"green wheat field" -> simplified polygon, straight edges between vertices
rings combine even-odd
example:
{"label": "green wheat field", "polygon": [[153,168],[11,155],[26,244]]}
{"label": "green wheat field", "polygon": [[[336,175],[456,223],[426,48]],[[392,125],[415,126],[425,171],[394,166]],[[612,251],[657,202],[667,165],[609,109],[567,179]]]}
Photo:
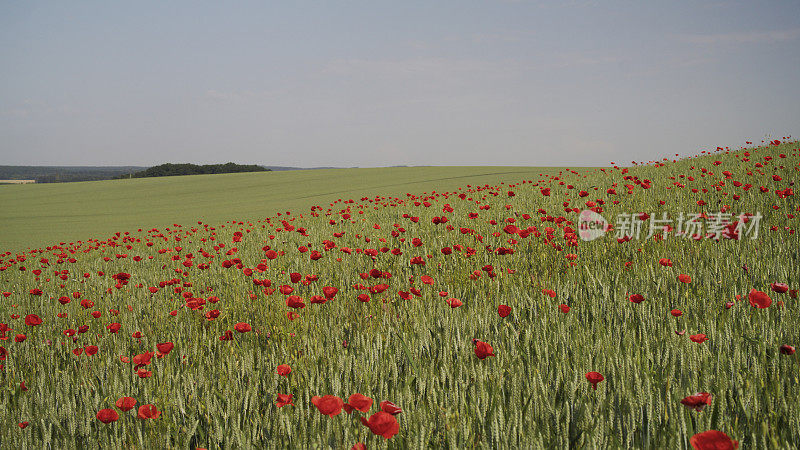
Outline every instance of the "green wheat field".
{"label": "green wheat field", "polygon": [[[691,158],[603,168],[438,167],[318,170],[0,187],[0,374],[0,448],[519,448],[709,448],[710,430],[729,448],[794,448],[800,441],[800,363],[794,349],[800,342],[800,240],[797,234],[800,205],[793,190],[800,176],[800,143],[772,141],[761,146],[707,152]],[[585,241],[580,212],[592,211],[609,222],[604,235]]]}

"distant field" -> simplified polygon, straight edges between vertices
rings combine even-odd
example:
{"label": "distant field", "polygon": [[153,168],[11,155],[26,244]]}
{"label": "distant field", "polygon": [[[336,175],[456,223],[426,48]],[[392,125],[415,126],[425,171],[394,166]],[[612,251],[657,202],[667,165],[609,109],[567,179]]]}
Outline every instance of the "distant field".
{"label": "distant field", "polygon": [[194,176],[32,185],[0,186],[0,251],[21,251],[26,249],[92,238],[104,239],[116,232],[202,221],[212,224],[232,219],[241,220],[261,218],[279,211],[306,212],[313,205],[325,205],[340,198],[382,195],[398,196],[410,192],[453,189],[469,184],[496,184],[503,180],[520,180],[558,172],[559,168],[511,167],[398,167],[392,168],[301,170],[297,171]]}

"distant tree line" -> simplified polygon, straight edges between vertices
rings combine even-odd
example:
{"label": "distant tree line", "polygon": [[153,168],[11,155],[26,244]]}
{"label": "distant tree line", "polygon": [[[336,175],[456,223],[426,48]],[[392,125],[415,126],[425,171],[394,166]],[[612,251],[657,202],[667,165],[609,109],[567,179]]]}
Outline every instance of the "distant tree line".
{"label": "distant tree line", "polygon": [[192,164],[176,164],[168,163],[148,168],[148,169],[125,175],[120,176],[117,178],[132,178],[155,177],[186,175],[215,174],[250,172],[262,172],[271,170],[258,165],[241,165],[230,162],[223,164],[198,165]]}
{"label": "distant tree line", "polygon": [[121,175],[144,169],[144,167],[136,166],[10,166],[0,165],[0,179],[18,180],[25,179],[32,179],[39,183],[51,183],[104,180],[121,177]]}
{"label": "distant tree line", "polygon": [[240,165],[229,162],[225,164],[202,165],[186,164],[165,164],[149,168],[138,166],[16,166],[0,165],[0,180],[34,180],[38,183],[53,183],[102,180],[115,179],[197,174],[209,174],[270,171],[272,169],[257,165]]}

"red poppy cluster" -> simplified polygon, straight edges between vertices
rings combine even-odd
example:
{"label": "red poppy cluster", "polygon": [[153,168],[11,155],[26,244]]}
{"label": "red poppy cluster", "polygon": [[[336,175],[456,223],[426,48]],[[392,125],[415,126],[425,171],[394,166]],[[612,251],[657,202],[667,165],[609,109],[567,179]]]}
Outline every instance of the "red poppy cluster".
{"label": "red poppy cluster", "polygon": [[[153,404],[144,404],[139,407],[137,415],[138,419],[156,419],[160,417],[161,413]],[[106,408],[98,411],[96,415],[97,420],[105,424],[116,422],[120,417],[114,408]],[[127,412],[134,408],[137,402],[133,397],[120,397],[115,403],[116,408],[123,412]]]}
{"label": "red poppy cluster", "polygon": [[[347,404],[340,398],[334,395],[316,396],[311,398],[312,404],[317,407],[320,413],[327,416],[332,417],[339,415],[343,409],[349,414],[356,410],[364,413],[368,413],[373,403],[373,399],[358,393],[349,396]],[[372,433],[383,437],[389,439],[396,435],[399,431],[399,424],[395,416],[401,413],[403,410],[393,403],[388,401],[384,401],[379,404],[381,410],[375,413],[368,418],[361,417],[360,420],[363,425],[369,428]],[[291,401],[291,395],[287,398]]]}

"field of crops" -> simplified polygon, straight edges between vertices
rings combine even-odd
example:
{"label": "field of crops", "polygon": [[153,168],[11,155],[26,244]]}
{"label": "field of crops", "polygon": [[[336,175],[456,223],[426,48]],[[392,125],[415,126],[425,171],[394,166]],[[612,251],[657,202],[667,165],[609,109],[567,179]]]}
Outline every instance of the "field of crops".
{"label": "field of crops", "polygon": [[105,239],[115,232],[193,223],[199,220],[212,224],[233,220],[257,220],[285,211],[308,211],[310,207],[339,199],[359,198],[366,195],[399,196],[409,192],[455,189],[469,183],[494,185],[504,180],[536,177],[539,173],[556,174],[559,168],[509,167],[424,167],[415,167],[306,170],[259,173],[183,176],[156,178],[10,186],[0,186],[0,252],[33,249],[61,242],[66,243],[93,238]]}
{"label": "field of crops", "polygon": [[[486,184],[463,178],[456,187],[381,196],[344,198],[249,221],[235,218],[140,229],[132,226],[104,239],[0,256],[0,398],[1,448],[287,448],[736,448],[785,448],[800,443],[800,363],[794,349],[800,342],[798,202],[793,190],[800,174],[798,141],[775,141],[743,149],[719,149],[688,159],[633,166],[506,176],[503,183]],[[592,241],[578,221],[589,210],[609,221]]]}

